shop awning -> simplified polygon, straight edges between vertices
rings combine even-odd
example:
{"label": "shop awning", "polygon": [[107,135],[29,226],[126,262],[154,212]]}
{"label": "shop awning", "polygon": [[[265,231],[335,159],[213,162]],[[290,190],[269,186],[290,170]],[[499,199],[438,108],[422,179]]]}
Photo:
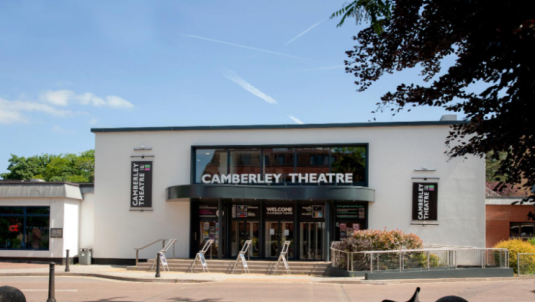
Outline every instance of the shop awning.
{"label": "shop awning", "polygon": [[166,201],[187,201],[192,198],[237,199],[253,199],[276,200],[330,200],[375,202],[375,190],[366,187],[352,186],[264,186],[238,185],[210,185],[193,184],[189,185],[179,185],[166,188]]}

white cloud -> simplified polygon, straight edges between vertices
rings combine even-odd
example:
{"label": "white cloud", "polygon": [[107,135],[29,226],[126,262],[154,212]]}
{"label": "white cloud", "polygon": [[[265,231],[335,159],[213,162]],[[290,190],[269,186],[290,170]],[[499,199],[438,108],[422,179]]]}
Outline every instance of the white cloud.
{"label": "white cloud", "polygon": [[271,104],[277,104],[277,101],[271,97],[267,95],[246,81],[240,77],[234,72],[230,70],[222,74],[228,79],[234,82],[240,86],[254,95]]}
{"label": "white cloud", "polygon": [[287,116],[291,119],[296,123],[299,124],[304,124],[304,122],[303,122],[294,116],[290,115]]}
{"label": "white cloud", "polygon": [[29,121],[28,117],[24,115],[24,112],[40,112],[59,117],[70,117],[74,116],[78,114],[83,114],[83,112],[74,112],[69,110],[59,109],[45,104],[34,102],[24,101],[14,100],[16,101],[11,101],[0,98],[0,123],[4,124],[19,123],[28,123]]}
{"label": "white cloud", "polygon": [[28,122],[25,116],[24,116],[19,112],[15,111],[5,110],[0,108],[0,124],[22,123],[26,123]]}
{"label": "white cloud", "polygon": [[106,103],[109,107],[116,108],[121,108],[130,109],[134,107],[131,103],[117,96],[107,96],[106,99]]}
{"label": "white cloud", "polygon": [[99,121],[99,119],[95,117],[94,117],[89,120],[89,124],[94,125],[98,123]]}
{"label": "white cloud", "polygon": [[76,98],[81,104],[86,105],[92,105],[98,107],[106,105],[106,103],[102,98],[98,97],[91,93],[84,93],[77,96],[76,97]]}
{"label": "white cloud", "polygon": [[102,107],[106,106],[111,108],[128,109],[134,108],[134,105],[128,101],[120,97],[111,95],[104,98],[99,97],[94,94],[89,92],[78,94],[72,91],[68,90],[51,90],[40,93],[40,99],[44,102],[59,106],[66,106],[72,102],[76,102],[83,105],[89,105],[97,107]]}
{"label": "white cloud", "polygon": [[51,104],[61,106],[67,106],[70,100],[71,100],[77,96],[74,92],[67,90],[60,90],[54,91],[48,90],[50,91],[45,91],[40,94],[40,99]]}
{"label": "white cloud", "polygon": [[325,20],[323,19],[308,28],[290,40],[284,45],[287,45],[291,43],[299,38],[317,26],[322,22]]}
{"label": "white cloud", "polygon": [[73,130],[68,130],[61,127],[57,125],[53,127],[52,126],[51,131],[58,133],[67,134],[71,134],[76,132]]}

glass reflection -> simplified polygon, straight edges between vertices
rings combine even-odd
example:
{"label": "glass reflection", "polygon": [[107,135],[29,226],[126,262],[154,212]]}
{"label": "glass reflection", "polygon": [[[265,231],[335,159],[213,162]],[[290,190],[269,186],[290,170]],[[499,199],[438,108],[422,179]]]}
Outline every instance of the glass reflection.
{"label": "glass reflection", "polygon": [[196,166],[196,176],[195,183],[201,183],[202,175],[218,175],[227,174],[228,159],[227,158],[227,149],[196,149],[196,158],[195,162]]}
{"label": "glass reflection", "polygon": [[353,182],[365,182],[366,156],[366,148],[363,146],[353,146],[351,147],[335,147],[331,149],[331,155],[332,159],[331,170],[332,173],[353,173]]}
{"label": "glass reflection", "polygon": [[264,173],[269,174],[283,174],[282,181],[290,182],[291,178],[288,174],[293,173],[295,169],[294,164],[295,163],[294,156],[294,148],[263,148],[263,154],[264,158],[263,161],[264,169]]}
{"label": "glass reflection", "polygon": [[260,149],[236,149],[234,150],[230,150],[230,174],[261,174],[260,155]]}

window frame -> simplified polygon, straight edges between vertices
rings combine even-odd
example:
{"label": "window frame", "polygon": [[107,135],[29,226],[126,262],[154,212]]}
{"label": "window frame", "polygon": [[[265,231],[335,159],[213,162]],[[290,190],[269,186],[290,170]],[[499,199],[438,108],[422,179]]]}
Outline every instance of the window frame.
{"label": "window frame", "polygon": [[[511,220],[510,225],[510,231],[509,238],[520,239],[528,239],[533,238],[533,237],[535,234],[535,222],[512,222]],[[522,226],[526,224],[528,224],[532,226],[533,228],[533,235],[529,236],[522,236],[521,234]],[[513,226],[519,227],[518,228],[518,234],[515,236],[512,235],[511,230]]]}
{"label": "window frame", "polygon": [[[369,187],[369,159],[370,155],[369,148],[369,143],[337,143],[327,144],[321,143],[323,144],[284,144],[250,145],[191,145],[191,159],[190,180],[190,184],[208,185],[210,184],[196,183],[196,154],[197,150],[210,149],[227,149],[227,156],[230,157],[230,149],[249,149],[254,148],[260,150],[260,157],[263,161],[264,155],[264,148],[293,148],[294,150],[293,157],[294,155],[294,172],[296,171],[297,165],[297,148],[304,148],[325,147],[329,149],[329,161],[328,159],[329,172],[331,172],[333,160],[332,159],[331,149],[335,147],[365,147],[365,179],[361,182],[355,182],[351,184],[340,184],[334,183],[328,185],[355,186]],[[295,186],[304,185],[320,185],[318,184],[306,183],[308,184],[290,184]],[[228,161],[227,168],[227,174],[230,173],[230,161]],[[260,168],[262,176],[264,174],[264,168],[262,163]],[[283,185],[291,185],[287,183],[280,183]],[[263,184],[255,184],[259,186]]]}
{"label": "window frame", "polygon": [[[22,206],[6,205],[2,205],[0,208],[11,207],[19,207],[23,208],[23,214],[3,214],[0,210],[0,218],[5,217],[23,217],[23,231],[22,232],[23,238],[22,242],[26,243],[26,231],[27,217],[48,217],[48,227],[49,233],[48,237],[49,241],[48,245],[48,249],[25,249],[27,248],[21,249],[12,249],[0,248],[0,250],[5,251],[50,251],[50,247],[51,243],[50,239],[50,231],[51,227],[50,223],[51,211],[51,206]],[[28,208],[48,208],[49,211],[48,214],[28,214],[27,211]]]}

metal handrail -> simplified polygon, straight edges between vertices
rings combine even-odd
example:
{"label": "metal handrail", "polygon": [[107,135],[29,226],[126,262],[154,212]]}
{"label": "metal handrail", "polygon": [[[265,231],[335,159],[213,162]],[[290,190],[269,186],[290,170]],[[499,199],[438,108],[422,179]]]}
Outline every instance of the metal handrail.
{"label": "metal handrail", "polygon": [[142,247],[138,248],[134,248],[136,251],[136,259],[135,264],[137,267],[138,263],[139,255],[139,251],[144,249],[157,243],[161,241],[162,241],[162,249],[165,248],[165,243],[166,239],[159,239],[155,241]]}
{"label": "metal handrail", "polygon": [[[369,255],[370,257],[370,271],[373,271],[373,263],[374,255],[377,255],[377,263],[381,254],[400,254],[400,271],[404,269],[403,260],[403,255],[406,253],[423,252],[427,252],[427,268],[429,271],[430,267],[429,259],[430,252],[448,252],[448,258],[452,257],[451,261],[454,263],[450,266],[457,268],[457,252],[468,251],[481,251],[481,267],[485,269],[488,258],[487,251],[496,251],[500,252],[500,260],[502,251],[503,253],[504,267],[509,267],[509,256],[508,258],[509,251],[504,248],[487,248],[465,247],[431,248],[397,250],[368,251],[352,252],[338,249],[334,247],[335,243],[334,241],[331,245],[331,252],[333,256],[338,252],[341,256],[344,252],[347,256],[347,271],[353,271],[353,264],[354,254]],[[335,258],[330,265],[335,266]]]}

